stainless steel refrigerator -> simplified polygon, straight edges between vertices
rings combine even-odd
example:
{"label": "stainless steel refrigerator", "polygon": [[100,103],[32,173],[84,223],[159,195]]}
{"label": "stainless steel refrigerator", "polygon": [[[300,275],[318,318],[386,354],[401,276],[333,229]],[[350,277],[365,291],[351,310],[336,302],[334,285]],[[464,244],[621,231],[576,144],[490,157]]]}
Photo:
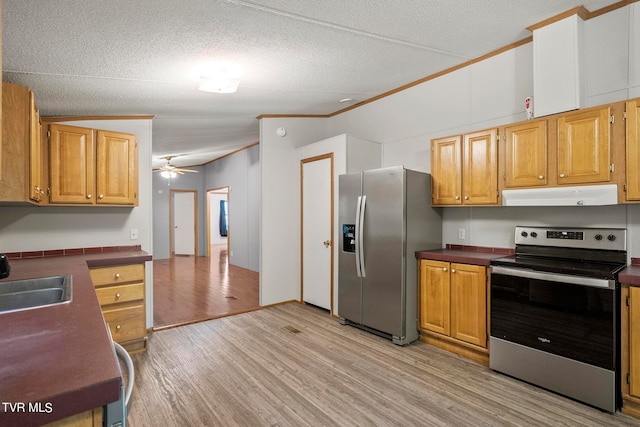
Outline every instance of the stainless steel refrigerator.
{"label": "stainless steel refrigerator", "polygon": [[442,219],[440,209],[430,207],[431,197],[430,175],[405,169],[399,166],[347,174],[339,176],[339,225],[341,233],[339,256],[338,311],[341,323],[352,325],[389,338],[396,344],[404,345],[418,339],[417,317],[418,297],[418,265],[415,255],[415,251],[442,247]]}

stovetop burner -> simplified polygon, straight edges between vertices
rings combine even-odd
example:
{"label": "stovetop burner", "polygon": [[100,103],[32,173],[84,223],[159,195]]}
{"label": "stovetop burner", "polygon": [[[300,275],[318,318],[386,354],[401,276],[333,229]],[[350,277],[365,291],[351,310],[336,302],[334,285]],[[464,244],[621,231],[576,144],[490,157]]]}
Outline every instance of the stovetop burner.
{"label": "stovetop burner", "polygon": [[626,266],[626,230],[622,229],[597,228],[567,228],[545,227],[528,227],[518,226],[515,231],[516,255],[492,260],[490,264],[510,267],[521,268],[571,275],[607,279],[615,279],[618,271]]}
{"label": "stovetop burner", "polygon": [[557,259],[534,257],[518,255],[515,256],[495,259],[491,261],[491,265],[495,265],[536,270],[568,275],[590,277],[611,280],[616,278],[616,274],[627,265],[624,263],[599,263],[591,261],[568,259]]}

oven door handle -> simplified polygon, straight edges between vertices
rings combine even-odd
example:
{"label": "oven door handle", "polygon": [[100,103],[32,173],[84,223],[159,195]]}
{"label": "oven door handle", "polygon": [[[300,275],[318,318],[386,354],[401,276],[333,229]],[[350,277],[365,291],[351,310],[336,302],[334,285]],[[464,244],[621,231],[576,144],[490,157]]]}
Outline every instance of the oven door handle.
{"label": "oven door handle", "polygon": [[519,277],[563,283],[572,284],[602,288],[615,289],[615,281],[613,280],[601,279],[579,276],[568,275],[556,273],[545,272],[527,269],[521,269],[496,266],[491,266],[491,273],[496,274]]}

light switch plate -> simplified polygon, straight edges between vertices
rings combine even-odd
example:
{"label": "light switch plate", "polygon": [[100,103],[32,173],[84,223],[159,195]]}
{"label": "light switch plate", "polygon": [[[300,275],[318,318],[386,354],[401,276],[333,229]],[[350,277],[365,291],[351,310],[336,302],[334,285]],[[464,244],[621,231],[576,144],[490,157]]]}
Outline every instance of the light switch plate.
{"label": "light switch plate", "polygon": [[138,229],[133,228],[133,229],[130,230],[130,240],[138,240]]}

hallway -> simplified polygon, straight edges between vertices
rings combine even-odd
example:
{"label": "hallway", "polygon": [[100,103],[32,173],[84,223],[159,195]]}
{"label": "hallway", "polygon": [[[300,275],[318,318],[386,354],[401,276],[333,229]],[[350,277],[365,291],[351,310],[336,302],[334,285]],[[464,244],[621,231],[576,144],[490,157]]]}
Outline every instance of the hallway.
{"label": "hallway", "polygon": [[225,316],[242,313],[259,309],[259,273],[228,264],[227,245],[211,245],[210,250],[210,257],[178,256],[169,259],[153,260],[154,276],[154,331]]}

